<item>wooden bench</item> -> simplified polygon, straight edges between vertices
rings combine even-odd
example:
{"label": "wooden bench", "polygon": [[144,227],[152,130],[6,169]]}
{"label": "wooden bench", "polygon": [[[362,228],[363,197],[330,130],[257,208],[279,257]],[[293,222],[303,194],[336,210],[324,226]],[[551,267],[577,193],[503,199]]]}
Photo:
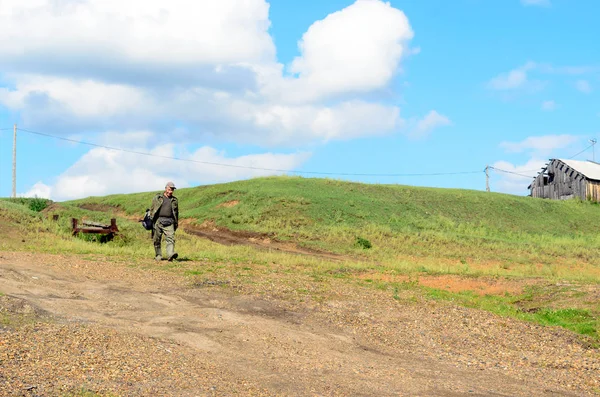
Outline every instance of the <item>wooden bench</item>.
{"label": "wooden bench", "polygon": [[79,227],[78,219],[72,217],[72,229],[73,235],[80,233],[90,233],[101,234],[106,235],[108,240],[112,239],[119,231],[116,223],[116,219],[112,217],[110,225],[107,225],[95,222],[87,221],[83,221]]}

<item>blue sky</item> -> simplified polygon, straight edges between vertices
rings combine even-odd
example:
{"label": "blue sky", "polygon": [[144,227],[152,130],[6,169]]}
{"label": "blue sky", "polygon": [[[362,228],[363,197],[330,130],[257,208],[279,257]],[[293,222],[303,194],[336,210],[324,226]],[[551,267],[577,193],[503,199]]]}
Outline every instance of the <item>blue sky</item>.
{"label": "blue sky", "polygon": [[485,190],[485,165],[490,167],[490,190],[525,196],[530,180],[550,158],[600,159],[600,146],[589,143],[600,136],[600,50],[598,46],[600,3],[593,0],[495,0],[359,1],[219,0],[190,1],[130,0],[126,2],[81,0],[4,0],[0,7],[0,130],[0,164],[0,196],[10,196],[12,189],[12,126],[17,123],[17,194],[64,200],[95,195],[160,190],[169,179],[181,188],[283,173],[367,182]]}

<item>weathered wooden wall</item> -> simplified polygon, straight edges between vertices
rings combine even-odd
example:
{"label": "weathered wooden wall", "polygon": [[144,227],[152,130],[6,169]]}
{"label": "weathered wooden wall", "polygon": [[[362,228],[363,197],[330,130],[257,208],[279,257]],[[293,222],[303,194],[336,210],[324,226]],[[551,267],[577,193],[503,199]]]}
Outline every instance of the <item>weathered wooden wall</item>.
{"label": "weathered wooden wall", "polygon": [[596,181],[587,181],[587,185],[586,198],[593,201],[600,202],[600,182]]}
{"label": "weathered wooden wall", "polygon": [[553,160],[547,167],[546,171],[538,175],[532,183],[530,187],[532,197],[546,198],[558,200],[568,199],[578,197],[583,200],[590,199],[600,201],[600,183],[592,181],[588,181],[583,175],[558,160]]}

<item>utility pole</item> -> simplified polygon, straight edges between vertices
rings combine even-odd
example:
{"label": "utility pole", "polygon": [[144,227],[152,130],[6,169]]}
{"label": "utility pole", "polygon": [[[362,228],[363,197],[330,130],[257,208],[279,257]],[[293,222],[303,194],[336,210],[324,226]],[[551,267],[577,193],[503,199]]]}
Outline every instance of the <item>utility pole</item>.
{"label": "utility pole", "polygon": [[490,191],[489,184],[489,165],[486,165],[485,169],[486,179],[486,191],[488,192]]}
{"label": "utility pole", "polygon": [[595,145],[597,141],[596,139],[590,139],[591,144],[592,142],[593,158],[593,162],[595,162],[595,148],[594,144]]}
{"label": "utility pole", "polygon": [[12,179],[12,198],[16,198],[16,140],[17,126],[18,125],[14,124],[13,133],[13,148]]}

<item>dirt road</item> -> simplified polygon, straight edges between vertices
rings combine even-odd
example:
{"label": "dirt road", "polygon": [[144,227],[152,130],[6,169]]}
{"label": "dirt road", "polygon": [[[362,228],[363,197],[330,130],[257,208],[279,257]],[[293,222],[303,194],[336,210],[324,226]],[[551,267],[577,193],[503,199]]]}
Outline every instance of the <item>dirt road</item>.
{"label": "dirt road", "polygon": [[0,327],[0,396],[53,396],[83,388],[100,393],[127,396],[217,396],[240,395],[293,396],[576,396],[600,394],[600,353],[570,332],[556,328],[545,328],[439,302],[413,302],[395,299],[391,295],[331,281],[331,293],[325,301],[294,300],[273,281],[269,289],[228,279],[208,279],[196,282],[170,271],[152,269],[152,263],[135,267],[96,258],[0,252],[0,310],[4,315],[40,319],[16,328]]}

